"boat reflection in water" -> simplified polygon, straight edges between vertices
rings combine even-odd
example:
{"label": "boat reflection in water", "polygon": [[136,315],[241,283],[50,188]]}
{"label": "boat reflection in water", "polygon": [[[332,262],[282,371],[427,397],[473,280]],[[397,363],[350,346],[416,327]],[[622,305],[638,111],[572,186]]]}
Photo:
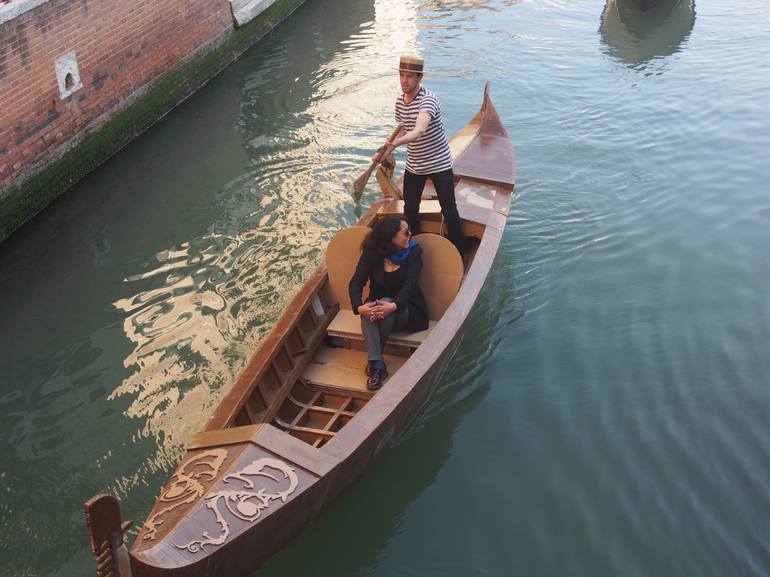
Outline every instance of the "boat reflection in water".
{"label": "boat reflection in water", "polygon": [[679,51],[682,43],[686,40],[694,26],[695,18],[695,9],[694,0],[607,0],[601,18],[600,30],[602,41],[610,55],[633,67],[645,64],[654,59],[671,55]]}

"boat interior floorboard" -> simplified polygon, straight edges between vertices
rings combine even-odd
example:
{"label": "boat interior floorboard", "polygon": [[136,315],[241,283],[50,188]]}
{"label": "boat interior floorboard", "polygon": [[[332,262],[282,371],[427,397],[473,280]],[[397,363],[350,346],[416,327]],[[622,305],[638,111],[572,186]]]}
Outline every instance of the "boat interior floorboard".
{"label": "boat interior floorboard", "polygon": [[[322,345],[317,351],[312,360],[303,373],[302,377],[310,386],[339,391],[348,391],[360,393],[372,394],[366,387],[366,377],[364,373],[364,369],[367,363],[367,355],[366,351]],[[407,359],[402,357],[385,354],[385,360],[390,374],[395,373],[404,363]]]}

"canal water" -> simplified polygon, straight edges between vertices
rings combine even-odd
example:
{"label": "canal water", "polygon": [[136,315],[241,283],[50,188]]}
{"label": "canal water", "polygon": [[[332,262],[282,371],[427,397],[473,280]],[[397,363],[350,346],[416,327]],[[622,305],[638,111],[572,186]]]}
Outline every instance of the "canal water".
{"label": "canal water", "polygon": [[[398,54],[415,52],[427,60],[425,85],[439,93],[448,131],[457,130],[477,111],[485,80],[518,153],[518,184],[500,253],[447,376],[408,433],[325,515],[260,570],[259,576],[715,576],[770,575],[770,166],[769,5],[759,0],[666,0],[650,13],[590,0],[311,0],[224,73],[0,245],[0,572],[3,577],[69,577],[93,574],[81,503],[103,490],[121,497],[124,516],[141,522],[192,434],[200,427],[296,290],[319,262],[328,237],[360,215],[349,187],[392,126]],[[372,183],[362,199],[365,207],[378,196]]]}

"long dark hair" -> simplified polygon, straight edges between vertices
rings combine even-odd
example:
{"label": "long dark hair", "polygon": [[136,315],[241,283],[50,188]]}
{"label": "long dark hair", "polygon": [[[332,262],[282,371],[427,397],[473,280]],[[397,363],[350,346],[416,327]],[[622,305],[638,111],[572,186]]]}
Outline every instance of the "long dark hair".
{"label": "long dark hair", "polygon": [[384,258],[392,254],[397,250],[392,243],[393,239],[399,231],[401,227],[402,219],[394,216],[386,216],[376,221],[372,229],[363,240],[362,246],[362,250],[368,249],[372,249]]}

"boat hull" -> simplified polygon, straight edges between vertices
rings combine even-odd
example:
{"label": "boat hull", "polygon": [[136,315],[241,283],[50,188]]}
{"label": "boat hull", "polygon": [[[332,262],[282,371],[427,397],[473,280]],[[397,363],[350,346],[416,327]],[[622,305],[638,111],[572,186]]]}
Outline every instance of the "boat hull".
{"label": "boat hull", "polygon": [[[235,526],[227,547],[211,552],[188,564],[180,565],[181,555],[169,558],[168,551],[170,542],[179,547],[201,537],[183,529],[172,532],[159,546],[131,555],[132,572],[135,577],[200,577],[246,575],[252,573],[279,550],[286,546],[368,470],[381,452],[397,441],[430,397],[444,374],[462,338],[459,330],[450,341],[444,351],[411,390],[361,443],[333,468],[320,477],[294,463],[289,464],[298,474],[299,491],[269,514],[235,534]],[[248,451],[248,456],[234,462],[230,471],[242,469],[245,461],[274,458],[273,454],[259,446]],[[210,532],[215,515],[208,510],[201,510],[198,514],[209,519],[191,525],[207,528]],[[227,515],[227,521],[231,526],[240,521],[232,515]],[[199,553],[205,553],[205,547]]]}
{"label": "boat hull", "polygon": [[[322,264],[299,292],[277,324],[213,414],[206,429],[192,439],[183,460],[161,494],[128,554],[122,542],[124,529],[112,513],[99,515],[98,497],[87,504],[92,549],[97,557],[97,577],[235,577],[248,575],[289,542],[369,469],[381,452],[397,441],[437,387],[462,339],[463,328],[480,293],[495,258],[505,228],[515,174],[515,158],[510,141],[486,93],[480,112],[449,141],[456,163],[458,208],[467,235],[478,243],[467,253],[467,267],[456,295],[421,343],[403,351],[399,368],[376,394],[346,387],[346,397],[340,397],[333,383],[313,388],[307,385],[307,368],[328,337],[327,328],[339,310],[342,300],[334,301],[327,268]],[[403,213],[403,203],[394,197],[376,201],[357,224],[366,226],[383,215]],[[280,411],[292,404],[303,409],[287,417]],[[434,208],[432,226],[442,227],[441,213]],[[130,572],[119,570],[118,558],[130,563]],[[497,163],[491,170],[484,170],[484,160],[491,158]],[[302,426],[301,418],[319,418],[324,420]],[[347,342],[342,352],[355,354],[355,345]],[[297,398],[298,390],[310,393],[312,400]],[[116,510],[116,503],[109,502],[102,510]]]}

